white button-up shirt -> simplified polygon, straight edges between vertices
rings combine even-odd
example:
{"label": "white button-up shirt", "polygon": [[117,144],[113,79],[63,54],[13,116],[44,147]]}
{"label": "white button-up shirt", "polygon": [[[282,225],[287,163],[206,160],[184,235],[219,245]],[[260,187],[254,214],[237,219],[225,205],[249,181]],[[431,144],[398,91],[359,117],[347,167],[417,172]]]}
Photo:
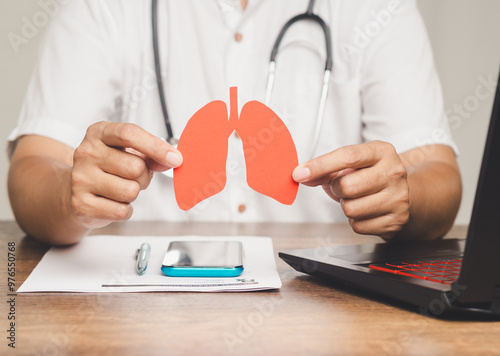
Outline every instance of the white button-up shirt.
{"label": "white button-up shirt", "polygon": [[[332,38],[333,67],[326,107],[317,149],[311,152],[325,64],[325,40],[321,28],[313,22],[303,21],[292,26],[283,39],[278,53],[276,77],[270,105],[286,124],[295,142],[300,162],[347,145],[373,140],[389,141],[401,152],[428,144],[440,143],[454,147],[443,111],[442,96],[427,35],[414,1],[398,0],[318,0],[314,10],[330,26]],[[81,142],[88,126],[100,120],[131,122],[160,137],[166,136],[155,76],[152,42],[150,1],[80,0],[64,4],[49,26],[27,94],[18,125],[9,137],[10,144],[21,135],[38,134],[58,140],[74,148]],[[270,54],[281,27],[292,17],[307,10],[308,0],[249,0],[247,8],[242,11],[239,0],[184,0],[180,1],[159,1],[159,30],[160,54],[167,105],[175,136],[179,137],[187,121],[202,106],[213,100],[223,100],[229,105],[229,87],[238,86],[238,107],[251,100],[264,101]],[[253,221],[318,222],[346,220],[339,206],[319,188],[300,186],[296,201],[292,206],[283,205],[252,190],[247,183],[241,140],[234,134],[229,139],[226,186],[223,191],[186,212],[179,209],[175,201],[172,179],[156,173],[151,184],[134,203],[134,219],[151,220]]]}

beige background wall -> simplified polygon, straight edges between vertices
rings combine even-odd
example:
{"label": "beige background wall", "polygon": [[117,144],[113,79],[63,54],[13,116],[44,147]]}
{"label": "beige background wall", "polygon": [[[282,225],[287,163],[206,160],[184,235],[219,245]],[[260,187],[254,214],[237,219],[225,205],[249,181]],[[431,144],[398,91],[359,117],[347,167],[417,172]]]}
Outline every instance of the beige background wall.
{"label": "beige background wall", "polygon": [[[453,135],[460,150],[459,162],[463,178],[464,192],[461,208],[457,219],[457,223],[468,223],[470,217],[487,127],[493,99],[493,95],[487,95],[482,88],[477,95],[476,89],[491,77],[497,78],[500,61],[500,22],[497,17],[500,12],[500,0],[419,0],[419,5],[429,32],[435,55],[436,65],[442,81],[446,109],[450,117]],[[1,0],[0,5],[0,83],[0,141],[5,142],[9,132],[15,125],[26,87],[36,56],[36,51],[47,19],[49,19],[52,8],[44,8],[42,4],[53,2],[49,0]],[[12,219],[6,189],[6,177],[8,162],[4,152],[0,158],[0,220]],[[15,52],[7,37],[10,32],[20,34],[24,19],[28,19],[38,25],[25,44],[20,45],[18,53]]]}

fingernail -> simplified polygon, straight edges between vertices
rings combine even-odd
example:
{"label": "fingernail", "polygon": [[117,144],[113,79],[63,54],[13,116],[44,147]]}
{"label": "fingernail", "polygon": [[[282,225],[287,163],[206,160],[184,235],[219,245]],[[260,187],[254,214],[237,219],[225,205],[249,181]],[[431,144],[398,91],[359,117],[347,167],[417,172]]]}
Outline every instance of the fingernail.
{"label": "fingernail", "polygon": [[183,158],[179,153],[172,151],[171,151],[167,153],[166,158],[166,159],[170,166],[171,166],[174,168],[178,167],[182,164],[183,160]]}
{"label": "fingernail", "polygon": [[311,176],[311,172],[309,168],[299,166],[298,168],[297,166],[293,172],[292,176],[295,181],[300,182],[305,181]]}

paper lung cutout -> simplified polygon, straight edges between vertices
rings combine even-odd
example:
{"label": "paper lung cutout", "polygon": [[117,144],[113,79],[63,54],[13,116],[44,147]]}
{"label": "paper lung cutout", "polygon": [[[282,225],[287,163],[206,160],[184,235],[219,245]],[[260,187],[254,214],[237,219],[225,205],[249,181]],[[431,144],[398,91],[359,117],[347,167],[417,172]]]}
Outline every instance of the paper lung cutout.
{"label": "paper lung cutout", "polygon": [[291,205],[297,196],[298,184],[292,179],[292,172],[298,164],[297,152],[291,135],[282,120],[267,106],[257,101],[252,101],[245,104],[238,120],[237,88],[233,86],[230,90],[230,114],[229,121],[226,104],[222,101],[213,101],[203,107],[192,116],[182,134],[177,147],[183,156],[183,164],[174,170],[174,187],[177,203],[182,210],[189,210],[200,202],[222,191],[226,183],[226,162],[228,150],[228,139],[234,130],[242,138],[247,175],[247,182],[251,188],[284,204]]}

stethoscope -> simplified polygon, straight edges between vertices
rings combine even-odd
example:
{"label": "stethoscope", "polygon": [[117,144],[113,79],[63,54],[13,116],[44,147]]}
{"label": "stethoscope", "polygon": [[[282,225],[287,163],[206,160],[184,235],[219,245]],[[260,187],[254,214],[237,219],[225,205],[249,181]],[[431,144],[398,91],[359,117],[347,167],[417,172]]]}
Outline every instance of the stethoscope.
{"label": "stethoscope", "polygon": [[[332,64],[331,36],[329,27],[322,18],[312,12],[315,0],[310,0],[306,12],[295,16],[286,22],[282,28],[276,40],[271,53],[267,85],[264,103],[269,106],[275,76],[276,64],[276,58],[280,44],[286,32],[293,24],[302,20],[313,21],[322,27],[325,36],[326,60],[320,102],[318,109],[311,153],[312,159],[317,147],[323,119],[325,106],[328,93],[329,83]],[[156,76],[163,117],[167,131],[167,136],[166,141],[172,145],[176,145],[178,140],[174,136],[170,120],[168,113],[161,72],[159,53],[158,28],[158,18],[157,14],[158,0],[152,0],[152,33],[154,57]]]}

